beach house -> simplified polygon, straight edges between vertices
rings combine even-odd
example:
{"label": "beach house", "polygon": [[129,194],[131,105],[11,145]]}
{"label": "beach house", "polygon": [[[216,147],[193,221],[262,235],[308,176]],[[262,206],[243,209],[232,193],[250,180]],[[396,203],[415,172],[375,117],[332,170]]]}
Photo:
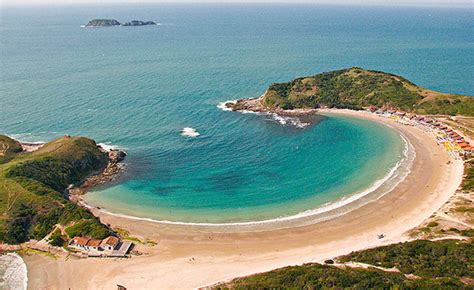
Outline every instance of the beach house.
{"label": "beach house", "polygon": [[90,238],[85,237],[81,237],[77,236],[78,237],[75,237],[69,242],[69,246],[76,249],[81,250],[88,250],[87,245],[88,241],[89,243]]}
{"label": "beach house", "polygon": [[110,251],[114,250],[119,243],[120,241],[117,237],[111,236],[108,237],[101,241],[100,246],[102,250],[106,250]]}

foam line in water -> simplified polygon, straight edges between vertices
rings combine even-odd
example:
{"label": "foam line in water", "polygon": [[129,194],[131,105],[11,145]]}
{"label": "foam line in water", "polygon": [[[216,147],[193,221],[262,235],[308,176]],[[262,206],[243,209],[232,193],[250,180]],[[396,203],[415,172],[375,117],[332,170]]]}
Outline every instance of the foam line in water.
{"label": "foam line in water", "polygon": [[[269,116],[273,119],[272,120],[276,121],[283,126],[293,126],[297,128],[304,128],[311,124],[309,123],[303,122],[297,117],[283,116],[275,113],[265,112],[257,112],[246,110],[240,110],[237,112],[244,114],[253,114]],[[238,100],[230,100],[228,101],[220,102],[216,107],[224,111],[232,111],[232,109],[227,107],[226,104],[229,103],[235,104]]]}
{"label": "foam line in water", "polygon": [[26,290],[27,288],[28,277],[27,276],[27,268],[25,263],[19,255],[15,253],[7,253],[3,255],[0,255],[0,274],[2,275],[2,279],[0,281],[0,289],[17,289]]}
{"label": "foam line in water", "polygon": [[115,144],[112,144],[112,142],[104,142],[102,143],[101,143],[96,144],[104,149],[104,150],[109,151],[122,149],[126,149]]}
{"label": "foam line in water", "polygon": [[200,133],[196,131],[197,130],[191,127],[186,127],[182,129],[181,134],[182,135],[186,137],[196,137],[200,136]]}
{"label": "foam line in water", "polygon": [[238,101],[236,100],[228,100],[230,101],[221,102],[217,104],[217,108],[218,108],[224,111],[232,111],[232,109],[227,107],[226,104],[229,103],[235,104]]}

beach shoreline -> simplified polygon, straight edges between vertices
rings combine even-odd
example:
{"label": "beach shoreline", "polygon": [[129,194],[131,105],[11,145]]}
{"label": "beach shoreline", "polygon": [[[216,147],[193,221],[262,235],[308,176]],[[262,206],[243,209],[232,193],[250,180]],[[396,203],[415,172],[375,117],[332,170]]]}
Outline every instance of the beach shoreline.
{"label": "beach shoreline", "polygon": [[[378,120],[374,120],[396,131],[400,135],[404,145],[403,156],[394,166],[389,169],[385,175],[369,184],[366,188],[352,193],[312,208],[290,215],[285,215],[273,218],[260,220],[242,221],[216,223],[196,222],[189,222],[170,220],[162,220],[150,217],[121,213],[102,205],[98,206],[88,202],[86,195],[81,195],[77,201],[83,206],[91,210],[102,214],[139,221],[144,221],[162,224],[172,225],[191,226],[205,230],[210,230],[216,232],[246,232],[282,229],[308,225],[335,218],[339,216],[347,213],[379,198],[390,191],[409,174],[412,163],[416,155],[411,145],[402,132]],[[319,112],[323,114],[339,114],[344,111],[327,109],[327,110]]]}
{"label": "beach shoreline", "polygon": [[[196,226],[165,224],[116,216],[92,209],[103,222],[129,231],[131,235],[157,242],[157,246],[136,245],[145,255],[126,260],[117,261],[105,259],[53,259],[38,255],[24,256],[28,269],[29,287],[33,289],[42,288],[57,289],[70,288],[89,288],[106,289],[119,284],[132,288],[152,288],[159,284],[161,289],[182,288],[196,288],[237,277],[270,270],[280,267],[320,261],[354,251],[407,240],[406,232],[420,224],[444,204],[459,186],[463,173],[463,161],[450,159],[446,151],[436,143],[433,136],[417,127],[403,125],[392,120],[367,113],[347,110],[319,109],[321,113],[340,114],[383,122],[404,133],[416,152],[410,174],[391,191],[378,199],[333,219],[313,224],[280,229],[267,229],[250,233],[229,231],[220,232]],[[381,232],[387,237],[381,239],[377,237]]]}

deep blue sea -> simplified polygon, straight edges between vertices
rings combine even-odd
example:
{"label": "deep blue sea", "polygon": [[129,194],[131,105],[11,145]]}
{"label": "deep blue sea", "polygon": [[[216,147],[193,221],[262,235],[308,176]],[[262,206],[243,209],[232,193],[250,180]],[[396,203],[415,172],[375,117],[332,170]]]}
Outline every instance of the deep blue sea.
{"label": "deep blue sea", "polygon": [[[403,142],[395,132],[382,125],[362,120],[328,115],[315,117],[312,125],[302,128],[280,123],[272,117],[221,111],[217,106],[222,101],[261,95],[269,84],[330,70],[356,66],[399,74],[419,85],[438,91],[474,95],[474,46],[473,9],[354,6],[293,5],[287,4],[190,4],[130,5],[107,6],[1,7],[0,20],[0,132],[27,141],[47,141],[65,134],[87,136],[101,142],[127,150],[127,171],[120,181],[87,194],[88,202],[115,212],[165,220],[192,222],[226,222],[260,220],[295,214],[365,189],[387,174],[402,156]],[[160,22],[159,26],[86,29],[80,26],[94,18],[114,18],[122,22],[138,19]],[[191,127],[201,134],[197,138],[182,136],[181,129]]]}

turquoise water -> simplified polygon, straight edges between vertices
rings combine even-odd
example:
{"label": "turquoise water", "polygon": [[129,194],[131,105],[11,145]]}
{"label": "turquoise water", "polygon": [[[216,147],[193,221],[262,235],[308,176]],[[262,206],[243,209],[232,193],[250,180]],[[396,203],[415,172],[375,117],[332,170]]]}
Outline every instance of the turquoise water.
{"label": "turquoise water", "polygon": [[[24,8],[1,8],[0,43],[1,58],[0,115],[0,132],[28,141],[46,141],[65,134],[83,135],[124,148],[129,154],[126,174],[120,182],[88,194],[89,202],[117,212],[174,221],[217,222],[260,220],[297,213],[354,192],[363,190],[385,175],[400,158],[403,146],[398,134],[383,126],[368,121],[330,116],[316,117],[313,124],[303,129],[281,124],[270,117],[221,111],[215,106],[222,101],[261,95],[270,83],[289,80],[296,77],[344,67],[358,66],[401,74],[419,85],[440,91],[473,95],[474,90],[472,9],[397,8],[290,5],[216,5],[167,4],[159,5],[72,6]],[[152,20],[162,23],[155,27],[125,27],[86,29],[79,27],[91,18],[108,18],[124,21],[133,19]],[[181,136],[183,127],[194,127],[201,135],[196,138]]]}

